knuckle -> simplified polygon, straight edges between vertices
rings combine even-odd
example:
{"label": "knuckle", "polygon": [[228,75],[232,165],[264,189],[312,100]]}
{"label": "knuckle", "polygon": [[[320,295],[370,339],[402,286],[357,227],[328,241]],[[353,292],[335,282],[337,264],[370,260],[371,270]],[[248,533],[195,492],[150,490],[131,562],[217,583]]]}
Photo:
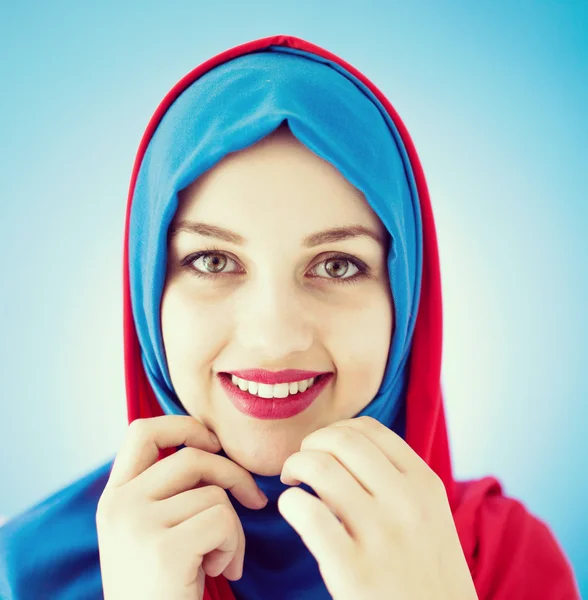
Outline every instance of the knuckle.
{"label": "knuckle", "polygon": [[226,504],[230,502],[227,492],[221,487],[217,485],[208,485],[205,489],[209,499],[217,504]]}
{"label": "knuckle", "polygon": [[434,494],[439,498],[442,498],[447,496],[446,488],[443,482],[439,476],[431,470],[431,474],[429,478],[429,485]]}
{"label": "knuckle", "polygon": [[444,483],[440,476],[439,476],[431,470],[432,475],[431,480],[431,484],[433,488],[436,492],[444,497],[447,497],[447,491]]}
{"label": "knuckle", "polygon": [[128,436],[133,438],[142,440],[148,438],[151,430],[150,423],[148,418],[139,418],[132,421],[127,428],[127,432]]}
{"label": "knuckle", "polygon": [[106,488],[100,497],[97,504],[96,517],[97,524],[106,525],[115,520],[117,515],[119,506],[116,500],[116,494]]}
{"label": "knuckle", "polygon": [[223,503],[215,505],[214,509],[219,519],[231,525],[235,518],[234,512],[232,506]]}
{"label": "knuckle", "polygon": [[322,452],[318,452],[315,454],[313,454],[309,461],[309,468],[315,476],[320,478],[326,476],[331,470],[333,468],[335,459],[330,455],[326,453]]}
{"label": "knuckle", "polygon": [[190,463],[194,461],[196,458],[200,458],[202,454],[201,450],[190,446],[186,446],[182,448],[176,453],[181,457],[182,460]]}
{"label": "knuckle", "polygon": [[120,528],[131,529],[138,514],[136,507],[134,507],[132,501],[120,490],[113,491],[109,490],[105,490],[98,502],[96,513],[96,524],[99,529],[115,529],[119,530]]}
{"label": "knuckle", "polygon": [[423,491],[425,497],[429,497],[437,501],[444,499],[447,499],[447,491],[443,481],[431,468],[427,468],[422,471],[420,478],[420,487]]}
{"label": "knuckle", "polygon": [[213,512],[215,521],[221,529],[224,535],[227,537],[231,536],[236,529],[237,525],[237,517],[232,507],[224,503],[216,505],[211,509]]}
{"label": "knuckle", "polygon": [[96,513],[96,521],[108,526],[116,526],[117,530],[121,528],[132,531],[137,524],[140,529],[145,521],[145,516],[148,511],[149,506],[135,494],[125,488],[121,488],[113,490],[106,488],[98,501]]}
{"label": "knuckle", "polygon": [[356,430],[348,426],[340,426],[333,429],[334,443],[341,448],[348,448],[357,439],[356,436],[358,435]]}

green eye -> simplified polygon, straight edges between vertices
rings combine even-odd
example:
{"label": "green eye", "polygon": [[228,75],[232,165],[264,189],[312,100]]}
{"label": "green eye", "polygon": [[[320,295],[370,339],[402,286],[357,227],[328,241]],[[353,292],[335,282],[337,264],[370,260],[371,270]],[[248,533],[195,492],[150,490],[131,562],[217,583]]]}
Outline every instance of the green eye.
{"label": "green eye", "polygon": [[207,272],[221,272],[227,263],[227,257],[221,254],[208,254],[200,256],[203,260],[203,264]]}

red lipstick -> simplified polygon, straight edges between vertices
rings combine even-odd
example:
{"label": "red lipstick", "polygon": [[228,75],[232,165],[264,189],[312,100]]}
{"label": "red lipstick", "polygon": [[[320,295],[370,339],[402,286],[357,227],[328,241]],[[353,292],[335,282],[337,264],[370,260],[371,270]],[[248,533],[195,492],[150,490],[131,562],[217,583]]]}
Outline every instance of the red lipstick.
{"label": "red lipstick", "polygon": [[271,385],[283,383],[289,383],[308,379],[326,374],[328,372],[322,372],[302,370],[292,369],[277,371],[270,371],[262,369],[247,369],[227,372],[240,378],[259,383],[267,384]]}
{"label": "red lipstick", "polygon": [[[255,370],[251,371],[237,371],[230,374],[226,373],[218,373],[221,385],[236,408],[244,414],[263,420],[273,420],[289,418],[301,413],[313,403],[332,378],[333,373],[324,374],[306,371],[283,371],[279,373],[274,373]],[[242,390],[231,382],[231,374],[241,377],[240,373],[247,373],[248,377],[242,377],[252,382],[257,380],[251,378],[252,374],[256,374],[258,382],[271,384],[278,383],[286,383],[319,376],[312,386],[305,391],[290,395],[285,398],[263,398]],[[274,377],[271,383],[267,379],[261,380],[260,373],[269,373]],[[281,376],[280,382],[275,380]],[[293,372],[297,376],[292,376]]]}

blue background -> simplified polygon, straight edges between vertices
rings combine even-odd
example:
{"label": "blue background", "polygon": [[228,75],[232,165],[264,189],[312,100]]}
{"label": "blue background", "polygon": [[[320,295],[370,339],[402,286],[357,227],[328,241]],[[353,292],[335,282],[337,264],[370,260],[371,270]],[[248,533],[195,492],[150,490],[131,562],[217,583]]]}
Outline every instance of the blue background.
{"label": "blue background", "polygon": [[551,526],[573,564],[584,595],[588,596],[588,382],[588,249],[585,237],[588,224],[588,3],[568,1],[418,2],[219,1],[208,4],[175,0],[164,3],[143,0],[120,2],[2,2],[0,21],[0,273],[0,374],[3,388],[0,397],[0,515],[14,515],[114,454],[126,429],[122,344],[122,248],[126,195],[135,153],[147,122],[165,93],[188,71],[211,56],[245,41],[280,33],[302,37],[335,53],[362,71],[388,96],[410,131],[427,174],[438,228],[444,289],[445,330],[443,379],[456,474],[460,479],[497,474],[507,490]]}

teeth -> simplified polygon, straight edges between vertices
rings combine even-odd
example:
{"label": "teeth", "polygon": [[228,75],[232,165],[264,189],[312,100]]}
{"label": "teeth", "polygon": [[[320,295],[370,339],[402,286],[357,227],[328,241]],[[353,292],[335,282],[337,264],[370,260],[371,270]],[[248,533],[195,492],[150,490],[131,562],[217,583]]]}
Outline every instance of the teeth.
{"label": "teeth", "polygon": [[289,383],[284,383],[272,385],[248,381],[232,375],[231,380],[233,384],[242,390],[266,399],[273,398],[285,398],[296,393],[305,391],[314,384],[315,378]]}

